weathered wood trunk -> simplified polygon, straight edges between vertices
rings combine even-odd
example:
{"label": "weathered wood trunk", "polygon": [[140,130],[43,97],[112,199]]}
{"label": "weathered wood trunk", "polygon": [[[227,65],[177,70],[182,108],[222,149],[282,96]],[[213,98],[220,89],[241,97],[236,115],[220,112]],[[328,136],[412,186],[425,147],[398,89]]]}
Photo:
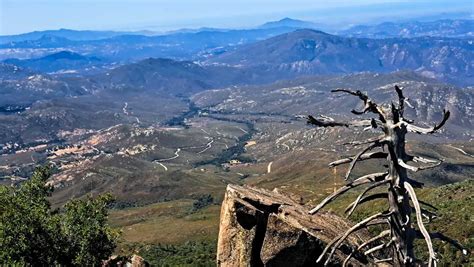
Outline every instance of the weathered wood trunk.
{"label": "weathered wood trunk", "polygon": [[[389,107],[383,107],[378,105],[362,92],[343,89],[336,89],[331,92],[339,92],[356,96],[365,103],[362,111],[352,110],[352,114],[361,115],[367,113],[375,114],[376,118],[343,122],[338,122],[331,118],[323,115],[318,118],[308,115],[308,123],[320,127],[365,127],[364,130],[382,129],[383,135],[363,141],[355,141],[348,144],[356,145],[371,144],[354,156],[332,162],[328,166],[333,167],[346,163],[350,163],[345,179],[350,181],[350,176],[354,167],[358,161],[376,158],[386,158],[388,165],[387,172],[370,174],[356,178],[323,200],[320,204],[309,212],[315,214],[332,201],[349,190],[362,185],[369,185],[346,210],[350,216],[359,204],[376,199],[387,199],[389,210],[367,217],[343,234],[335,238],[325,249],[321,257],[316,261],[321,262],[327,254],[325,265],[329,263],[335,252],[351,234],[361,229],[376,225],[388,225],[389,229],[384,231],[368,242],[355,248],[354,251],[364,252],[365,255],[373,257],[375,262],[389,262],[396,266],[415,266],[415,258],[413,247],[415,238],[423,238],[426,242],[429,254],[428,266],[436,265],[436,254],[432,245],[431,238],[439,238],[452,244],[466,254],[467,252],[460,244],[439,233],[429,233],[425,227],[421,216],[430,216],[431,212],[421,207],[413,187],[421,187],[422,184],[409,178],[407,170],[414,172],[439,166],[443,161],[408,155],[405,150],[405,137],[408,132],[420,134],[431,134],[437,131],[443,126],[450,116],[449,111],[443,111],[443,118],[440,123],[430,128],[424,128],[413,125],[413,121],[404,118],[404,106],[406,101],[401,88],[395,86],[399,101],[397,106],[392,103]],[[387,192],[365,195],[372,189],[387,185]],[[391,251],[390,257],[382,258],[375,254],[385,249]],[[425,166],[413,166],[406,163],[410,161],[432,164]],[[415,230],[412,215],[412,209],[415,213],[418,229]],[[375,148],[381,148],[382,151],[372,152]],[[346,260],[350,259],[350,254]]]}
{"label": "weathered wood trunk", "polygon": [[389,152],[389,175],[391,182],[389,185],[389,196],[388,200],[389,204],[389,208],[393,213],[390,220],[391,228],[391,235],[397,246],[393,246],[393,264],[396,266],[412,266],[414,257],[413,246],[413,242],[415,238],[415,233],[408,218],[411,218],[411,208],[408,195],[404,187],[404,182],[407,181],[408,174],[406,169],[399,166],[398,159],[406,159],[405,144],[405,136],[407,132],[406,127],[393,127],[399,121],[392,121],[393,115],[387,116],[389,120],[386,123],[385,138],[391,141],[387,144]]}

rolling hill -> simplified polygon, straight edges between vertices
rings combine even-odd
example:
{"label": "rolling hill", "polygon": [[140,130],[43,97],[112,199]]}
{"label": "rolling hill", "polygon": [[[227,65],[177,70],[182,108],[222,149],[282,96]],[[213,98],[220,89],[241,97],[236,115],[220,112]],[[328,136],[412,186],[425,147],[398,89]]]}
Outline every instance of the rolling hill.
{"label": "rolling hill", "polygon": [[450,138],[471,139],[474,135],[473,128],[474,114],[471,109],[474,104],[474,91],[469,88],[462,88],[440,83],[433,79],[430,79],[413,72],[395,72],[386,74],[368,73],[363,73],[337,76],[333,75],[305,77],[293,80],[277,82],[273,84],[261,86],[244,86],[207,91],[196,94],[192,98],[197,106],[209,108],[212,112],[231,113],[240,113],[250,111],[255,114],[277,114],[283,116],[292,116],[308,114],[322,114],[338,116],[345,116],[345,110],[349,111],[360,104],[358,98],[343,97],[330,93],[331,89],[346,88],[367,92],[375,100],[382,102],[396,101],[392,86],[396,84],[405,88],[405,94],[409,99],[413,99],[412,107],[406,113],[416,121],[435,122],[441,119],[441,110],[446,109],[451,110],[452,114],[447,131],[451,134]]}

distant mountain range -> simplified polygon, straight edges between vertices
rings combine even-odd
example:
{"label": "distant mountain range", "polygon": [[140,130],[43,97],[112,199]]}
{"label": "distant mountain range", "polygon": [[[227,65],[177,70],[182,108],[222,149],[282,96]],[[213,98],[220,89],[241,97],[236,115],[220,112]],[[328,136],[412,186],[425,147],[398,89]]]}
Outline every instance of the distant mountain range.
{"label": "distant mountain range", "polygon": [[[204,90],[228,87],[234,85],[246,85],[261,84],[308,75],[320,74],[345,74],[370,71],[383,73],[406,69],[415,71],[421,75],[460,85],[474,85],[473,64],[474,60],[474,47],[471,40],[433,37],[374,39],[341,37],[314,30],[298,30],[268,39],[250,44],[238,46],[231,50],[206,56],[202,62],[182,61],[161,58],[155,59],[151,58],[113,68],[101,59],[93,56],[87,56],[68,51],[63,51],[35,59],[20,60],[16,59],[6,60],[2,66],[2,70],[0,89],[4,104],[14,104],[20,102],[31,103],[37,100],[68,96],[80,95],[102,90],[123,91],[148,91],[187,96]],[[77,72],[77,78],[57,77],[39,74],[46,72],[57,73]],[[203,45],[206,41],[205,32],[201,35]],[[120,40],[128,36],[114,37]],[[92,72],[87,69],[98,69]]]}
{"label": "distant mountain range", "polygon": [[366,71],[386,72],[405,69],[416,70],[429,76],[460,84],[474,84],[474,65],[474,45],[473,40],[432,37],[406,38],[374,39],[341,37],[314,30],[298,30],[293,32],[280,35],[266,40],[243,46],[209,59],[208,62],[233,66],[250,67],[272,71],[284,71],[300,74],[314,74],[347,73]]}
{"label": "distant mountain range", "polygon": [[36,31],[22,34],[14,35],[8,35],[0,36],[0,44],[15,42],[29,41],[34,40],[40,39],[44,36],[54,36],[68,39],[74,41],[99,40],[109,38],[120,35],[134,34],[141,35],[149,35],[154,34],[153,32],[143,31],[134,32],[116,31],[104,31],[82,30],[61,29],[57,30]]}
{"label": "distant mountain range", "polygon": [[[54,37],[67,39],[71,41],[93,41],[113,38],[113,37],[125,35],[144,36],[161,36],[188,33],[211,32],[226,32],[238,29],[223,29],[207,27],[202,27],[197,29],[187,28],[175,30],[164,33],[149,31],[105,31],[83,30],[62,29],[54,30],[37,31],[15,35],[6,35],[0,36],[0,44],[8,44],[11,46],[15,45],[18,46],[20,42],[31,41],[36,41],[45,37]],[[284,18],[278,21],[271,21],[257,27],[248,29],[240,29],[243,30],[268,29],[279,28],[290,28],[294,29],[309,28],[313,29],[324,27],[322,24],[318,24],[311,22],[288,18]]]}
{"label": "distant mountain range", "polygon": [[[474,84],[474,39],[470,37],[454,38],[437,37],[387,38],[383,39],[339,36],[312,29],[298,29],[302,27],[318,27],[314,23],[287,18],[267,23],[255,29],[230,30],[216,29],[203,29],[197,32],[187,31],[155,36],[135,35],[123,35],[117,32],[68,31],[64,30],[45,32],[37,40],[26,40],[0,45],[3,63],[1,77],[3,96],[10,95],[15,101],[24,97],[25,102],[66,95],[78,95],[103,88],[118,90],[148,90],[187,95],[204,90],[230,86],[260,84],[307,75],[322,74],[345,74],[357,72],[388,72],[400,70],[412,70],[425,76],[464,86]],[[434,22],[422,22],[423,27],[415,27],[416,23],[406,24],[391,24],[385,28],[390,32],[402,25],[416,29],[415,35],[431,32],[460,34],[467,31],[472,21],[462,20],[452,23],[447,19]],[[78,73],[71,86],[66,78],[44,75],[45,73],[54,74]],[[34,54],[34,57],[20,56],[16,53]],[[361,27],[368,33],[381,25],[372,29]],[[85,83],[85,89],[81,89],[80,83]],[[72,35],[76,40],[67,39]],[[36,31],[31,37],[40,34]]]}
{"label": "distant mountain range", "polygon": [[29,41],[35,41],[47,36],[67,39],[71,41],[92,41],[108,39],[118,36],[126,35],[143,36],[165,36],[180,33],[219,32],[226,32],[236,30],[248,30],[280,28],[303,29],[316,29],[339,35],[374,38],[403,37],[435,36],[446,37],[473,37],[474,20],[437,17],[423,19],[395,22],[387,22],[371,25],[357,25],[353,26],[348,29],[336,29],[328,24],[318,23],[286,17],[280,20],[267,22],[257,27],[245,29],[216,28],[208,27],[179,29],[167,32],[141,31],[110,31],[76,30],[66,29],[37,31],[15,35],[6,35],[0,36],[0,44],[14,46],[18,46],[20,42]]}
{"label": "distant mountain range", "polygon": [[38,72],[60,72],[62,71],[67,73],[76,72],[79,70],[83,71],[86,67],[92,67],[94,68],[98,66],[102,63],[105,63],[100,59],[93,56],[91,57],[68,51],[60,51],[60,52],[48,55],[43,57],[32,59],[26,59],[22,60],[18,59],[9,59],[2,61],[5,63],[14,65],[34,70]]}
{"label": "distant mountain range", "polygon": [[277,21],[271,21],[251,29],[220,29],[214,28],[182,29],[167,33],[139,32],[93,31],[78,31],[65,29],[35,32],[10,36],[0,36],[0,60],[8,58],[31,58],[41,56],[61,50],[68,50],[83,54],[93,54],[101,58],[109,58],[116,61],[126,61],[142,59],[149,57],[164,57],[183,60],[193,60],[214,55],[233,49],[237,46],[262,40],[299,29],[313,29],[322,30],[334,34],[351,37],[385,38],[390,37],[402,37],[407,38],[425,36],[472,38],[473,20],[447,19],[433,21],[390,22],[377,25],[361,26],[355,26],[346,30],[335,30],[327,25],[289,18],[285,18]]}
{"label": "distant mountain range", "polygon": [[446,20],[428,21],[415,21],[395,23],[393,22],[387,22],[375,25],[361,25],[355,26],[343,31],[339,31],[338,34],[353,37],[383,38],[402,37],[407,38],[425,36],[448,37],[462,38],[463,37],[474,37],[474,20],[459,20],[444,19]]}
{"label": "distant mountain range", "polygon": [[283,27],[276,28],[233,30],[217,30],[193,32],[181,32],[164,35],[151,36],[139,35],[120,35],[105,39],[81,41],[76,41],[52,35],[43,35],[40,39],[6,43],[0,45],[0,51],[5,51],[0,56],[0,60],[8,57],[29,58],[38,55],[38,50],[43,54],[55,52],[59,49],[72,51],[82,54],[93,54],[98,57],[115,61],[132,61],[152,57],[164,57],[178,59],[191,59],[200,57],[204,57],[232,49],[236,46],[266,39],[270,37],[295,30],[295,28]]}

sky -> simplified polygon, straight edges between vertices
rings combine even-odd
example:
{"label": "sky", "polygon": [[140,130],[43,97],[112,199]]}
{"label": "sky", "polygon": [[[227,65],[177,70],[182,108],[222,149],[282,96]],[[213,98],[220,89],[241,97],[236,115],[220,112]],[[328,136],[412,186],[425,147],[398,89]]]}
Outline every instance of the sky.
{"label": "sky", "polygon": [[362,0],[358,1],[340,0],[325,1],[321,0],[162,0],[0,0],[0,35],[15,34],[39,30],[66,28],[71,29],[112,30],[124,30],[128,31],[141,30],[161,31],[182,28],[215,27],[224,28],[228,27],[238,28],[255,26],[270,20],[276,20],[285,17],[289,17],[330,24],[340,24],[367,23],[377,19],[394,20],[401,17],[426,15],[444,12],[466,12],[474,13],[474,0]]}

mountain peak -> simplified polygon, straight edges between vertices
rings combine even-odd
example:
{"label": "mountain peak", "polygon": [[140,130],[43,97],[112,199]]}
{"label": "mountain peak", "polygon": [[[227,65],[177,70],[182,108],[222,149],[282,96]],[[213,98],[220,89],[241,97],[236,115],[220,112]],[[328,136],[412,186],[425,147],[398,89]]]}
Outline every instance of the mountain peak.
{"label": "mountain peak", "polygon": [[80,54],[70,51],[64,50],[66,51],[62,51],[45,56],[43,59],[49,59],[53,60],[64,59],[77,60],[86,59],[86,57]]}
{"label": "mountain peak", "polygon": [[295,19],[287,17],[284,18],[277,21],[271,21],[264,24],[259,27],[262,28],[266,28],[264,29],[273,28],[285,27],[298,28],[309,28],[313,29],[318,27],[317,26],[316,24],[312,22]]}
{"label": "mountain peak", "polygon": [[53,34],[47,33],[48,34],[43,34],[38,40],[38,41],[47,42],[66,42],[70,41],[66,38],[58,36]]}
{"label": "mountain peak", "polygon": [[287,17],[284,18],[278,21],[281,22],[304,22],[301,20],[294,19]]}

